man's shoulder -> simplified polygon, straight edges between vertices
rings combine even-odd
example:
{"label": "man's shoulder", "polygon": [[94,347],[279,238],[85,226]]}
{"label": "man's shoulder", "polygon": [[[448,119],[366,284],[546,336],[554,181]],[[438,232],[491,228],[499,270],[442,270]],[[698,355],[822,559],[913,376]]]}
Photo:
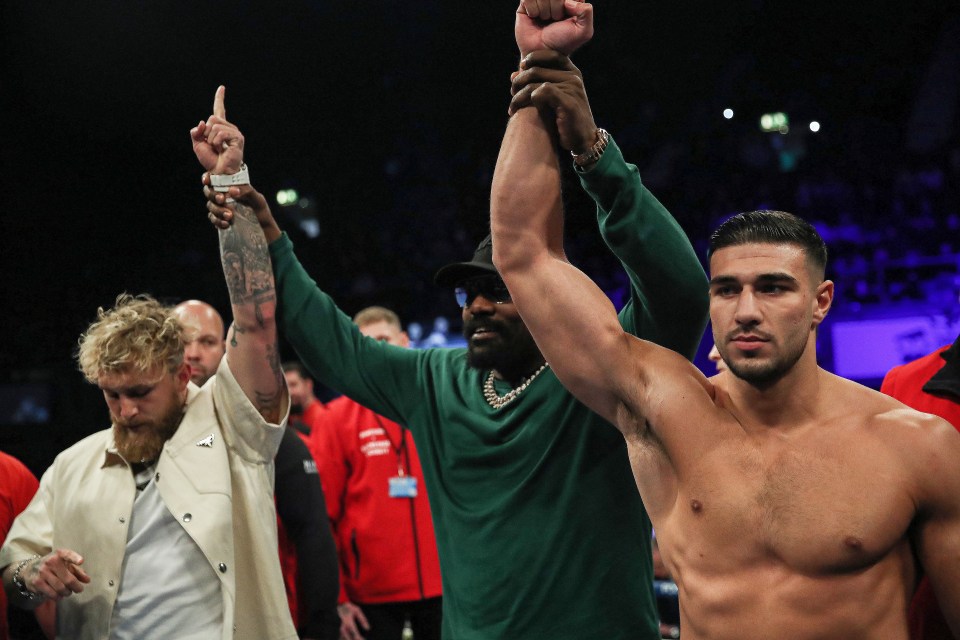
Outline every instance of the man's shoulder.
{"label": "man's shoulder", "polygon": [[61,456],[74,455],[92,450],[104,450],[112,444],[112,428],[107,428],[91,434],[78,441],[60,453]]}
{"label": "man's shoulder", "polygon": [[92,464],[99,465],[103,463],[107,452],[111,447],[113,443],[112,429],[108,428],[89,435],[62,451],[57,455],[52,466],[66,469],[65,473],[69,474],[71,469],[76,469]]}
{"label": "man's shoulder", "polygon": [[882,438],[898,456],[904,455],[910,457],[922,456],[925,451],[933,452],[946,444],[952,446],[960,434],[948,421],[936,415],[919,411],[890,396],[868,389],[871,397],[876,400],[876,404],[866,404],[865,408],[868,427],[872,433]]}
{"label": "man's shoulder", "polygon": [[960,485],[960,467],[956,464],[960,457],[960,433],[949,422],[938,416],[918,411],[902,405],[879,416],[877,422],[882,428],[876,431],[883,434],[892,459],[896,459],[909,479],[908,487],[912,487],[911,492],[919,503],[925,502],[928,497],[937,493],[936,488],[944,484],[955,487]]}
{"label": "man's shoulder", "polygon": [[354,405],[359,406],[355,401],[344,395],[342,395],[332,400],[331,400],[324,405],[325,411],[328,415],[335,415],[351,409]]}
{"label": "man's shoulder", "polygon": [[362,419],[367,419],[372,420],[378,414],[350,398],[343,395],[333,400],[332,400],[325,405],[327,410],[324,415],[324,419],[339,427],[353,424]]}
{"label": "man's shoulder", "polygon": [[829,387],[830,413],[835,414],[839,413],[841,421],[846,422],[853,426],[862,426],[881,435],[898,433],[898,430],[914,428],[927,415],[913,409],[894,397],[845,378],[830,374],[833,384]]}

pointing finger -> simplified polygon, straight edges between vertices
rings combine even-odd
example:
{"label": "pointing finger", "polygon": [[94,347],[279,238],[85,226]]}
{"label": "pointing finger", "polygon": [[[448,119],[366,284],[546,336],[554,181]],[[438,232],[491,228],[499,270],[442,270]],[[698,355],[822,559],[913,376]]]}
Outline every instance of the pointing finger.
{"label": "pointing finger", "polygon": [[224,85],[220,85],[216,91],[213,108],[213,113],[214,115],[225,119],[225,107],[224,103],[225,89]]}

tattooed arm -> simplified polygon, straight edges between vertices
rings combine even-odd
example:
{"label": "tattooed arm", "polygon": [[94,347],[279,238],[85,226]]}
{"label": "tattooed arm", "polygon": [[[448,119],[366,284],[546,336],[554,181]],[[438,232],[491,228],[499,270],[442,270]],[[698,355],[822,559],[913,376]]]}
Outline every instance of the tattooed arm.
{"label": "tattooed arm", "polygon": [[[234,319],[227,336],[226,352],[231,371],[249,399],[268,422],[277,423],[286,411],[286,388],[280,362],[277,331],[275,322],[276,298],[274,279],[265,237],[253,209],[237,201],[234,206],[236,216],[233,225],[219,231],[221,260],[227,284]],[[225,120],[224,87],[219,87],[215,97],[213,115],[190,131],[194,150],[203,167],[211,174],[232,174],[239,171],[243,163],[243,137],[237,127]]]}

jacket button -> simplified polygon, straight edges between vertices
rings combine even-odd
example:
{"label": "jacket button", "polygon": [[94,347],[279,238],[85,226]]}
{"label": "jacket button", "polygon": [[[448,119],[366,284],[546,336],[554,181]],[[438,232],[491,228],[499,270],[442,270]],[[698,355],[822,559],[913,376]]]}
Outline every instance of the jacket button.
{"label": "jacket button", "polygon": [[108,585],[112,587],[113,585],[114,587],[114,580],[109,580]]}
{"label": "jacket button", "polygon": [[182,516],[182,520],[185,522],[190,522],[192,519],[192,514],[190,513],[186,513]]}
{"label": "jacket button", "polygon": [[158,471],[155,475],[155,481],[157,481],[157,483],[160,479],[160,475]]}
{"label": "jacket button", "polygon": [[119,516],[119,522],[121,523],[125,523],[125,518],[121,516],[120,518]]}
{"label": "jacket button", "polygon": [[220,572],[222,573],[226,573],[227,569],[227,565],[224,563],[220,563],[218,566]]}

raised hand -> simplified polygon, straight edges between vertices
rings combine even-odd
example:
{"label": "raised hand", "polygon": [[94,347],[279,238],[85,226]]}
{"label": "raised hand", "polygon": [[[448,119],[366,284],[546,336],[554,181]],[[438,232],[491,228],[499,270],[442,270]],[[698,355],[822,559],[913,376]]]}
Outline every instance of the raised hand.
{"label": "raised hand", "polygon": [[574,0],[521,0],[516,15],[515,30],[516,41],[522,58],[534,50],[549,49],[568,55],[590,40],[593,34],[593,8],[591,4]]}
{"label": "raised hand", "polygon": [[534,105],[542,112],[552,112],[555,117],[560,146],[578,154],[590,148],[595,141],[597,129],[585,90],[581,73],[568,57],[555,51],[544,50],[533,52],[522,59],[519,72],[514,73],[512,81],[513,97],[509,109],[511,115],[521,108]]}
{"label": "raised hand", "polygon": [[226,193],[216,191],[209,186],[209,174],[205,173],[202,178],[204,184],[203,193],[207,200],[208,219],[215,228],[222,229],[228,229],[233,224],[236,215],[235,208],[239,206],[250,209],[255,216],[265,235],[267,242],[272,242],[281,236],[281,232],[271,212],[265,197],[250,185],[232,186]]}
{"label": "raised hand", "polygon": [[216,175],[237,173],[241,168],[243,161],[244,137],[236,126],[226,120],[224,103],[225,87],[221,85],[216,91],[214,100],[213,113],[206,121],[201,120],[190,132],[194,152],[205,170]]}

